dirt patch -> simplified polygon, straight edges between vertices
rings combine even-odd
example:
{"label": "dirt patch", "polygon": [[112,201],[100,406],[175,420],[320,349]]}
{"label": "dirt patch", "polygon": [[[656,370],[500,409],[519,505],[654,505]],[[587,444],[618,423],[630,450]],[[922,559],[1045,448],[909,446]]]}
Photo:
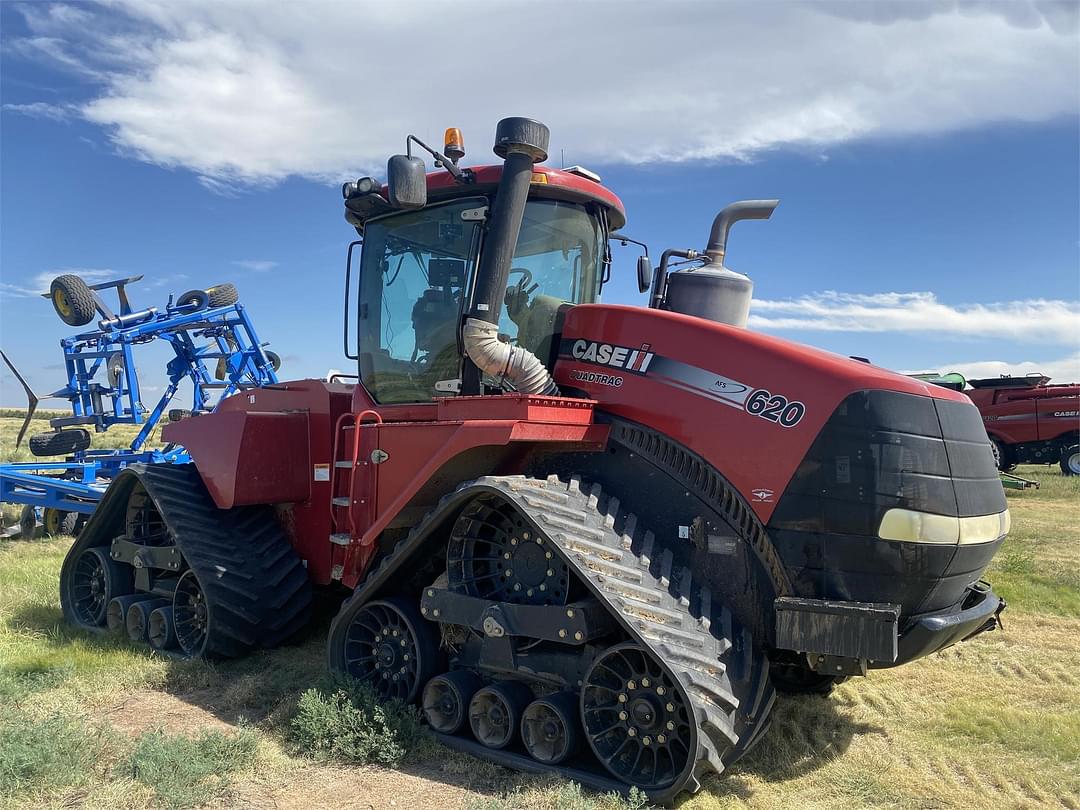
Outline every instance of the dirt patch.
{"label": "dirt patch", "polygon": [[258,810],[309,810],[314,807],[334,807],[343,810],[414,810],[418,808],[438,808],[448,810],[461,807],[478,793],[463,785],[454,783],[437,766],[424,764],[406,772],[374,768],[345,768],[315,765],[289,772],[282,783],[271,784],[256,782],[242,783],[234,786],[232,799],[225,806],[251,808]]}
{"label": "dirt patch", "polygon": [[[255,810],[308,810],[320,807],[333,807],[345,810],[410,810],[433,807],[455,810],[477,796],[503,793],[528,780],[527,776],[439,747],[434,758],[406,764],[397,770],[369,767],[350,767],[312,763],[286,769],[235,782],[224,798],[210,804],[211,808],[248,808]],[[162,729],[171,734],[193,735],[203,731],[233,731],[236,718],[228,711],[221,711],[214,700],[217,690],[201,689],[175,693],[141,689],[98,711],[98,718],[119,732],[134,737],[142,733]]]}
{"label": "dirt patch", "polygon": [[213,704],[206,701],[206,695],[173,694],[149,690],[140,690],[126,696],[118,702],[101,710],[100,717],[117,730],[135,737],[144,732],[165,728],[171,733],[195,734],[206,730],[229,731],[235,727],[217,716],[213,709]]}

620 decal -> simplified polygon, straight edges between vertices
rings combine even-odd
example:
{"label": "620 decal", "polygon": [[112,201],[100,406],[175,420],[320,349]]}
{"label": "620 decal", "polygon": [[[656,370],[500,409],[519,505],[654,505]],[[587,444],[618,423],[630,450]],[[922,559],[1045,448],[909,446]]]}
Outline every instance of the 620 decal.
{"label": "620 decal", "polygon": [[806,409],[804,403],[797,401],[790,401],[782,395],[774,394],[764,389],[756,389],[745,399],[744,408],[747,413],[769,420],[787,428],[793,427],[799,423],[803,417]]}

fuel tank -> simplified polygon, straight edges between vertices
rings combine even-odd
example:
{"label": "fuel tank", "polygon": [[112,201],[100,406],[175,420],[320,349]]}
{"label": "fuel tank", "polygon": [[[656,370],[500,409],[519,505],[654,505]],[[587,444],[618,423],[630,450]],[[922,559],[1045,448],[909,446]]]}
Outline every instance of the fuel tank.
{"label": "fuel tank", "polygon": [[861,362],[751,331],[669,311],[606,305],[581,305],[566,313],[554,376],[562,391],[579,393],[597,401],[599,411],[652,428],[699,454],[737,488],[767,528],[800,597],[897,603],[906,617],[955,607],[982,572],[1008,531],[1008,510],[979,412],[964,395]]}

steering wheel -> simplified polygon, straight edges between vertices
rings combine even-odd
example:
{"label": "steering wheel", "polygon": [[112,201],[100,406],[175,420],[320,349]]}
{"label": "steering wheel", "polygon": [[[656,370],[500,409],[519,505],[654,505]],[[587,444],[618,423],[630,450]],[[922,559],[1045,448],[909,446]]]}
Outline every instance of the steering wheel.
{"label": "steering wheel", "polygon": [[530,286],[533,280],[533,274],[529,269],[522,267],[512,267],[507,275],[520,274],[521,278],[517,281],[516,285],[519,290],[524,291]]}

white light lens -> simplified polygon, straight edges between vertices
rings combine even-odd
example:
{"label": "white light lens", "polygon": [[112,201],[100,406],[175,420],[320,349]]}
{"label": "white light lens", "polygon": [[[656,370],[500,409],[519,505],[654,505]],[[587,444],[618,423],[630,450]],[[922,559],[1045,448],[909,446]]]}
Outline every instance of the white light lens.
{"label": "white light lens", "polygon": [[883,517],[879,529],[879,538],[887,540],[936,544],[975,544],[993,541],[1007,535],[1011,525],[1011,519],[1008,509],[996,514],[970,517],[952,517],[899,508],[894,508],[887,511]]}

